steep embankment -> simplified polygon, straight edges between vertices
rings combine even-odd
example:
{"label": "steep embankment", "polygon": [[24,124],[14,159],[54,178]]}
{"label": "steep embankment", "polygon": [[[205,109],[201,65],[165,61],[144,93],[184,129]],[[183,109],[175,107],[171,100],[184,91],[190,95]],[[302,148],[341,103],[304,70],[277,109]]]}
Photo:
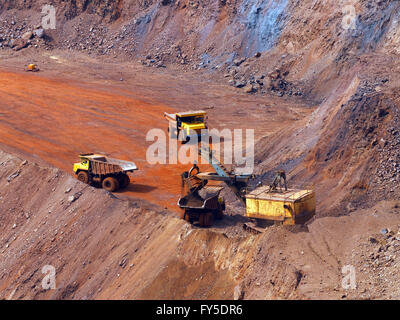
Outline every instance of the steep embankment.
{"label": "steep embankment", "polygon": [[[108,298],[151,298],[164,293],[152,289],[152,283],[166,267],[177,268],[179,278],[165,279],[159,283],[165,288],[164,297],[183,298],[232,298],[235,284],[227,265],[220,269],[215,266],[212,259],[200,256],[194,261],[195,267],[190,264],[185,265],[179,255],[179,250],[189,233],[189,226],[166,212],[139,201],[121,201],[105,191],[84,185],[59,170],[40,167],[1,152],[0,169],[1,190],[0,194],[1,218],[1,261],[0,290],[2,298],[24,299],[33,298],[79,299]],[[56,270],[57,290],[43,291],[41,283],[43,278],[42,269],[44,265],[53,265]],[[181,274],[187,272],[188,280],[199,279],[188,288],[179,281]],[[207,291],[201,288],[207,284]],[[204,281],[199,278],[206,274]],[[214,236],[222,238],[222,233]]]}
{"label": "steep embankment", "polygon": [[[400,99],[398,87],[398,66],[394,63],[395,58],[372,55],[363,58],[348,71],[343,73],[341,79],[336,81],[335,89],[316,109],[303,127],[289,129],[278,136],[266,139],[260,142],[257,158],[261,162],[257,171],[267,177],[271,176],[270,168],[283,168],[291,173],[293,184],[301,186],[314,186],[319,196],[319,216],[343,214],[352,211],[356,208],[372,206],[378,201],[384,199],[397,199],[399,195],[397,186],[400,184],[399,155],[399,113]],[[373,62],[382,58],[382,63],[378,68]]]}
{"label": "steep embankment", "polygon": [[[299,128],[286,128],[281,134],[265,139],[259,145],[257,159],[260,164],[258,172],[269,178],[275,169],[282,168],[290,172],[292,177],[292,183],[301,186],[313,186],[319,196],[319,216],[344,214],[357,208],[372,206],[380,199],[397,199],[399,195],[396,187],[400,183],[399,160],[399,136],[397,130],[400,101],[399,92],[398,60],[399,28],[399,2],[383,1],[378,3],[371,1],[359,1],[353,2],[357,15],[354,29],[345,30],[341,24],[343,16],[337,3],[315,1],[311,8],[309,3],[303,2],[293,13],[281,35],[281,41],[275,49],[284,52],[290,47],[292,52],[283,59],[282,70],[290,73],[286,81],[293,82],[300,81],[307,98],[313,99],[315,108],[313,115]],[[308,16],[299,8],[309,7],[313,14]],[[300,18],[304,24],[304,28],[298,28]]]}
{"label": "steep embankment", "polygon": [[[194,299],[228,299],[237,298],[254,299],[299,298],[303,299],[348,297],[353,298],[397,298],[398,294],[389,287],[389,283],[396,283],[400,248],[400,243],[391,230],[398,230],[399,203],[385,202],[368,211],[355,212],[351,217],[318,219],[305,228],[270,227],[263,235],[246,234],[242,229],[240,217],[227,217],[211,229],[201,229],[176,218],[164,210],[139,200],[124,201],[107,192],[82,184],[60,170],[40,166],[0,152],[0,291],[2,299]],[[342,266],[352,264],[357,272],[357,289],[349,291],[342,289]],[[42,268],[49,265],[55,268],[56,289],[42,289]],[[379,276],[384,268],[388,281],[382,282]],[[376,235],[383,228],[389,228],[384,234]]]}
{"label": "steep embankment", "polygon": [[[42,167],[1,152],[0,157],[0,203],[1,253],[0,290],[2,298],[13,299],[49,298],[56,299],[137,298],[190,299],[233,299],[235,287],[249,276],[249,272],[261,249],[257,245],[260,237],[242,232],[241,223],[236,223],[234,218],[228,218],[214,229],[207,230],[193,227],[165,211],[138,200],[123,201],[104,191],[82,184],[60,170]],[[283,270],[282,286],[278,292],[268,292],[269,297],[291,297],[295,288],[295,278],[294,267]],[[42,268],[47,265],[55,266],[56,274],[56,290],[42,290]],[[256,277],[265,278],[265,269],[275,264],[275,258],[263,266],[263,272]],[[244,288],[236,287],[236,298],[247,294]]]}
{"label": "steep embankment", "polygon": [[[177,1],[141,1],[133,0],[115,1],[97,0],[63,1],[57,0],[52,2],[56,9],[57,17],[56,30],[46,30],[54,46],[105,54],[125,53],[145,56],[149,53],[153,59],[171,62],[198,64],[206,68],[224,68],[232,64],[237,57],[251,57],[258,52],[267,54],[262,56],[256,68],[252,68],[253,60],[249,65],[250,69],[257,69],[261,72],[271,71],[280,61],[292,68],[299,67],[299,77],[304,78],[319,77],[318,72],[335,63],[339,52],[342,59],[347,60],[356,54],[382,49],[391,53],[399,53],[398,42],[400,34],[398,27],[398,1],[380,1],[364,0],[352,1],[353,11],[344,10],[349,3],[345,1],[256,0],[196,1],[191,0]],[[0,6],[3,21],[6,26],[2,31],[4,43],[12,38],[16,39],[29,29],[41,23],[40,14],[45,1],[11,1],[5,0]],[[351,19],[355,17],[354,29],[344,29],[345,18]],[[354,26],[350,20],[349,27]]]}

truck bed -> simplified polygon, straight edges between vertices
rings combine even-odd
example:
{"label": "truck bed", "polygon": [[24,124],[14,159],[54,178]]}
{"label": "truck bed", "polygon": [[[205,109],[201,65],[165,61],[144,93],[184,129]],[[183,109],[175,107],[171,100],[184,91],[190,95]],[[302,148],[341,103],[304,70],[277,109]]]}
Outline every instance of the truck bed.
{"label": "truck bed", "polygon": [[123,172],[132,172],[138,169],[135,163],[133,162],[126,161],[108,157],[102,155],[90,154],[85,154],[80,156],[89,159],[91,163],[91,169],[94,174],[105,175],[109,174],[113,174]]}
{"label": "truck bed", "polygon": [[[179,199],[178,204],[179,208],[200,209],[211,207],[209,209],[216,209],[216,203],[218,200],[219,193],[222,191],[223,187],[205,187],[197,194],[190,194],[184,197]],[[217,201],[211,201],[215,199]]]}

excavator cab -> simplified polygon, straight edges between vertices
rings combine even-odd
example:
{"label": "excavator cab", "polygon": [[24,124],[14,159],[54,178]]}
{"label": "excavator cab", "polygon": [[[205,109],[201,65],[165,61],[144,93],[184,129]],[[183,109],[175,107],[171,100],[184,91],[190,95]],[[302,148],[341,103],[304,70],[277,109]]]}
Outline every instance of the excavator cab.
{"label": "excavator cab", "polygon": [[90,161],[86,158],[84,157],[80,157],[80,162],[76,163],[74,163],[73,168],[73,172],[76,173],[81,170],[85,171],[89,170]]}

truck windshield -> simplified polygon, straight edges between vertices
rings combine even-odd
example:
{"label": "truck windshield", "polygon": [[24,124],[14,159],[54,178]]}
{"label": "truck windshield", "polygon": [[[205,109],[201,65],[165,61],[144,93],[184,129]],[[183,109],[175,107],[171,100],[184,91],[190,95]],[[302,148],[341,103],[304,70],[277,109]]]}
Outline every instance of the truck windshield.
{"label": "truck windshield", "polygon": [[191,117],[187,117],[181,118],[181,120],[182,122],[190,124],[194,124],[203,123],[204,121],[204,117],[202,116],[189,116]]}

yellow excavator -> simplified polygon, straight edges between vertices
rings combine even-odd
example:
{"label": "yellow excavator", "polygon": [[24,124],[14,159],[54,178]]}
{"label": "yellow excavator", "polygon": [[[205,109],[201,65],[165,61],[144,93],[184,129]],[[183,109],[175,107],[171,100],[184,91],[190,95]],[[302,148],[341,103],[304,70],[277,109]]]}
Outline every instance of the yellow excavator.
{"label": "yellow excavator", "polygon": [[203,155],[208,154],[208,161],[216,172],[200,172],[196,164],[191,170],[182,174],[182,186],[186,188],[187,192],[178,200],[178,206],[185,211],[182,217],[189,222],[199,221],[200,226],[205,227],[210,227],[215,218],[222,219],[225,208],[225,202],[219,195],[223,187],[207,187],[208,181],[217,181],[224,182],[246,206],[246,216],[252,220],[244,224],[244,228],[249,231],[255,233],[262,233],[265,229],[265,222],[270,223],[276,223],[287,225],[303,224],[313,217],[316,209],[315,194],[314,190],[302,190],[288,189],[286,175],[285,171],[278,171],[271,185],[266,186],[260,185],[250,191],[249,182],[256,177],[252,175],[238,175],[226,169],[216,158],[212,150],[206,151],[199,147],[199,154]]}
{"label": "yellow excavator", "polygon": [[316,207],[315,192],[311,190],[288,189],[286,178],[286,173],[283,171],[277,171],[272,184],[265,186],[261,185],[245,195],[246,216],[253,221],[244,224],[245,229],[252,232],[259,233],[265,230],[265,225],[271,222],[286,225],[304,224],[315,215]]}
{"label": "yellow excavator", "polygon": [[[288,189],[285,171],[278,171],[271,185],[266,186],[260,185],[250,190],[250,181],[254,179],[254,175],[242,174],[237,174],[225,167],[215,156],[211,148],[206,149],[199,143],[199,155],[204,158],[213,168],[215,172],[201,172],[196,164],[189,171],[182,173],[182,195],[177,204],[182,210],[182,218],[191,223],[198,221],[201,227],[211,227],[215,219],[222,219],[225,208],[225,200],[219,195],[224,187],[207,185],[209,181],[224,182],[246,206],[246,215],[251,221],[244,225],[244,229],[258,233],[264,231],[263,224],[273,222],[286,225],[303,224],[315,215],[315,192],[311,190],[304,190]],[[181,112],[173,114],[164,113],[164,117],[169,121],[169,133],[170,137],[178,139],[185,143],[189,141],[191,136],[199,136],[203,133],[207,135],[209,134],[201,130],[207,129],[207,115],[204,110]],[[178,136],[183,133],[183,137]]]}

